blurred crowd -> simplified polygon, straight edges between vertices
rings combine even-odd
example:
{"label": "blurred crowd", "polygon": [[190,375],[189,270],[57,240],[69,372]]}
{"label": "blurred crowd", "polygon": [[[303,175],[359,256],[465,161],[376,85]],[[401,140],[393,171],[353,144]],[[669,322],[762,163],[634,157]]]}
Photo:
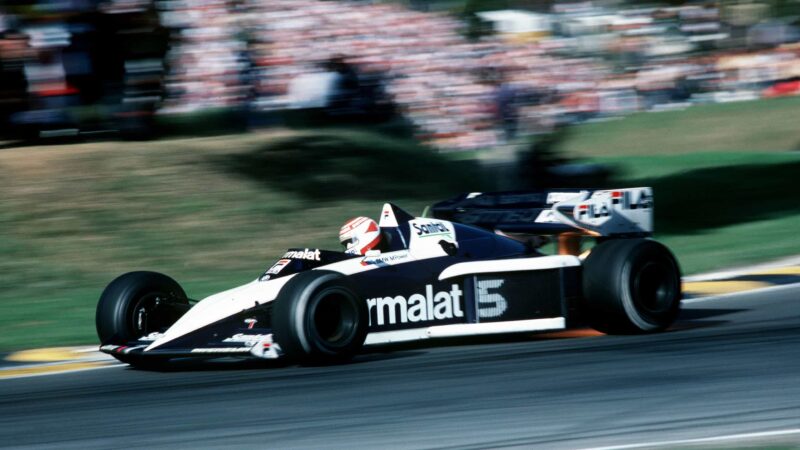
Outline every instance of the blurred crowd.
{"label": "blurred crowd", "polygon": [[0,137],[28,138],[101,133],[113,128],[119,131],[145,128],[160,104],[164,67],[164,59],[169,42],[168,32],[160,24],[159,18],[149,1],[127,0],[96,2],[85,0],[67,0],[59,2],[12,1],[0,5]]}
{"label": "blurred crowd", "polygon": [[87,123],[134,132],[147,129],[154,115],[225,109],[241,111],[249,118],[285,110],[324,111],[323,120],[370,123],[404,119],[421,139],[443,150],[486,148],[566,124],[605,119],[634,111],[685,107],[695,103],[740,100],[797,93],[800,88],[800,36],[790,25],[772,20],[766,9],[745,2],[733,9],[711,2],[679,7],[606,9],[588,2],[555,2],[549,11],[514,13],[530,24],[524,29],[482,17],[476,32],[463,17],[441,12],[417,11],[399,3],[304,0],[66,0],[62,2],[28,2],[25,8],[0,8],[0,122],[9,129],[35,125],[36,129],[82,130]]}

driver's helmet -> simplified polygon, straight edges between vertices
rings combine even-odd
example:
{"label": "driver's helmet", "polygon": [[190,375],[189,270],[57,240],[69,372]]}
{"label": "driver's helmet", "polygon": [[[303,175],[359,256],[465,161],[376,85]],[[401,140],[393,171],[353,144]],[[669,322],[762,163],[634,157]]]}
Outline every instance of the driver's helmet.
{"label": "driver's helmet", "polygon": [[357,217],[347,221],[340,229],[339,237],[340,241],[345,248],[345,253],[356,255],[364,255],[367,251],[377,247],[381,240],[380,229],[377,223],[373,220],[367,217]]}

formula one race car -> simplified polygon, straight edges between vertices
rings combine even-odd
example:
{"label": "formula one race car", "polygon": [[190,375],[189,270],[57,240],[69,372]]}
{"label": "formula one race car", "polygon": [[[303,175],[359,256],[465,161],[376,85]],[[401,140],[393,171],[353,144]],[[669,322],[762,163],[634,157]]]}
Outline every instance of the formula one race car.
{"label": "formula one race car", "polygon": [[[665,330],[677,318],[681,295],[681,274],[675,258],[665,246],[647,237],[652,233],[653,201],[650,187],[608,190],[559,190],[535,192],[470,193],[433,205],[433,217],[415,218],[389,202],[383,206],[379,222],[381,246],[362,255],[308,248],[290,249],[254,281],[195,302],[188,299],[182,288],[171,278],[155,272],[131,272],[114,279],[102,293],[95,317],[102,350],[131,365],[149,366],[172,358],[238,356],[272,359],[286,357],[302,363],[344,362],[365,346],[446,337],[555,330],[587,324],[605,333],[644,333]],[[545,239],[558,244],[549,256],[540,251]]]}

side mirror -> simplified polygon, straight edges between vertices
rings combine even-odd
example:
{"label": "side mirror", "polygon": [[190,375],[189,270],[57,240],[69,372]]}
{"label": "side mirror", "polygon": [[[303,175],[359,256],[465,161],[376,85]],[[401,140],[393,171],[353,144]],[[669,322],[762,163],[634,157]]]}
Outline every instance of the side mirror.
{"label": "side mirror", "polygon": [[443,240],[441,240],[438,242],[447,255],[451,256],[455,256],[458,252],[458,248],[457,244]]}

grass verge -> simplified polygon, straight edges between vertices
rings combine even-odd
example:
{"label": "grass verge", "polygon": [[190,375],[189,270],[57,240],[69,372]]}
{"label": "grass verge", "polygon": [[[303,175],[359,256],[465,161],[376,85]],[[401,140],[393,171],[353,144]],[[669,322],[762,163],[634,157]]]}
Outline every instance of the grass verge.
{"label": "grass verge", "polygon": [[786,97],[765,100],[694,106],[686,110],[651,113],[640,113],[611,121],[586,124],[572,129],[561,148],[568,155],[579,157],[618,156],[646,156],[664,154],[693,154],[697,152],[774,152],[800,150],[800,130],[797,126],[797,115],[800,110],[800,97]]}

